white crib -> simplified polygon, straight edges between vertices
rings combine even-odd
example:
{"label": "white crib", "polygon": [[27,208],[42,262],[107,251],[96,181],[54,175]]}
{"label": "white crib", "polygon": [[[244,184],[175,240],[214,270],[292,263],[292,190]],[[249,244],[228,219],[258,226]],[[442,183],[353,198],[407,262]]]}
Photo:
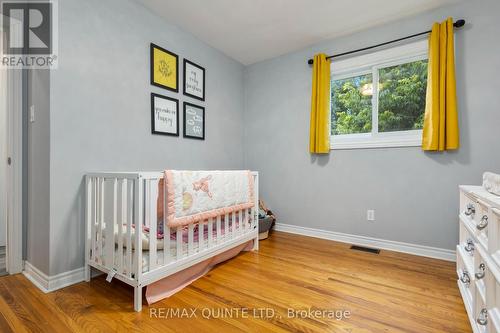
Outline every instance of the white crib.
{"label": "white crib", "polygon": [[[157,281],[250,240],[254,240],[253,250],[258,250],[258,173],[253,171],[255,206],[250,209],[233,212],[231,216],[220,216],[198,223],[198,234],[195,238],[195,224],[189,225],[187,231],[181,227],[171,230],[166,223],[167,208],[165,192],[163,206],[163,240],[157,240],[157,202],[159,181],[164,177],[164,172],[143,172],[111,173],[88,173],[85,178],[86,200],[86,240],[85,245],[86,281],[90,281],[91,266],[107,274],[107,281],[116,278],[134,287],[134,311],[142,311],[142,288]],[[148,248],[143,248],[144,236],[149,240]],[[134,226],[145,226],[149,228],[149,233],[142,228],[138,228]],[[174,241],[170,236],[171,232],[176,233]],[[159,250],[159,242],[162,242],[163,249]],[[187,232],[187,240],[183,237]]]}

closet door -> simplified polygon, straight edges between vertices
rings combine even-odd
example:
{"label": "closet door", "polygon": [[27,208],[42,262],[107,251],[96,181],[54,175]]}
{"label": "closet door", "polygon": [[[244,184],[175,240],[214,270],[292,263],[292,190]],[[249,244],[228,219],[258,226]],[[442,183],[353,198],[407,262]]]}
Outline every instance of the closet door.
{"label": "closet door", "polygon": [[[7,70],[0,67],[0,271],[5,268],[5,254],[7,222],[7,192],[6,194],[7,186],[6,178],[7,172],[7,114]],[[2,38],[2,46],[5,41],[4,33],[0,32],[0,38]],[[0,50],[0,56],[4,55],[2,50]]]}

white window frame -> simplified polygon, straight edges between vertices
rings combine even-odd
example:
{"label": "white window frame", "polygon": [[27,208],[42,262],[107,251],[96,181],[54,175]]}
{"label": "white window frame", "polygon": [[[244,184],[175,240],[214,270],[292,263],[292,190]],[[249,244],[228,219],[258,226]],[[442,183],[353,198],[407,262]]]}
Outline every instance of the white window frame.
{"label": "white window frame", "polygon": [[397,131],[380,133],[378,131],[378,99],[379,95],[378,84],[378,77],[380,69],[399,65],[411,62],[428,59],[428,43],[426,39],[415,42],[375,52],[337,61],[332,61],[331,68],[331,81],[362,75],[372,74],[373,91],[372,100],[372,131],[368,133],[345,134],[339,135],[331,135],[330,140],[330,149],[358,149],[371,148],[404,147],[421,146],[422,142],[422,130]]}

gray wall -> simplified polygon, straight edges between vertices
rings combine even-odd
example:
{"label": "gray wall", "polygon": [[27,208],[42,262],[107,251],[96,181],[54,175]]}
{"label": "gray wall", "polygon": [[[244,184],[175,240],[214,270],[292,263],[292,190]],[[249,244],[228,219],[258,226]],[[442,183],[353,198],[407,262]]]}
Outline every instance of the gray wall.
{"label": "gray wall", "polygon": [[24,137],[27,142],[27,178],[23,178],[27,184],[27,211],[24,212],[26,219],[25,231],[26,237],[25,259],[46,274],[49,274],[49,251],[50,217],[49,197],[50,177],[50,92],[50,72],[46,70],[27,70],[27,107],[24,112],[29,113],[29,107],[33,105],[35,109],[35,121],[27,123],[27,133]]}
{"label": "gray wall", "polygon": [[[167,168],[192,169],[243,168],[243,66],[176,27],[169,24],[134,1],[65,0],[59,2],[59,68],[51,72],[50,111],[50,275],[82,267],[84,263],[84,246],[83,177],[86,172],[99,171],[162,170]],[[179,55],[181,71],[184,57],[206,67],[206,102],[200,103],[206,107],[206,140],[202,141],[156,135],[151,135],[150,120],[150,93],[154,92],[180,99],[181,109],[183,101],[197,102],[178,94],[149,85],[149,45],[151,41]],[[182,88],[182,72],[179,83]]]}
{"label": "gray wall", "polygon": [[[500,66],[500,46],[490,38],[500,27],[494,14],[500,10],[500,4],[492,0],[474,1],[317,45],[304,50],[244,68],[240,64],[165,21],[133,1],[66,0],[59,2],[59,68],[49,75],[41,72],[31,76],[31,86],[41,90],[31,93],[32,101],[38,101],[36,122],[30,126],[30,183],[35,189],[30,198],[27,251],[28,260],[47,274],[52,275],[82,267],[84,262],[83,175],[91,171],[161,170],[167,168],[212,169],[250,168],[261,172],[261,195],[278,215],[280,222],[290,224],[452,249],[457,239],[458,183],[479,183],[483,170],[500,171],[500,154],[489,153],[499,140],[497,105],[500,99],[495,87],[500,86],[499,77],[491,74]],[[455,153],[427,154],[416,148],[400,148],[333,151],[329,156],[311,157],[308,152],[309,107],[311,70],[305,61],[317,52],[336,53],[388,40],[428,28],[434,20],[442,20],[447,15],[466,18],[470,23],[456,35],[458,89],[463,147]],[[150,93],[155,92],[188,101],[184,96],[149,85],[149,42],[159,45],[206,67],[206,141],[150,135]],[[376,223],[366,222],[367,208],[376,209]]]}
{"label": "gray wall", "polygon": [[[497,72],[500,67],[500,46],[493,38],[500,29],[498,18],[500,3],[495,0],[481,0],[441,9],[417,17],[316,45],[301,51],[247,67],[245,71],[245,167],[261,171],[261,196],[278,216],[279,222],[289,224],[449,249],[453,249],[458,239],[458,184],[480,184],[482,172],[486,170],[500,172],[499,131],[500,77]],[[448,16],[467,19],[468,25],[456,33],[456,61],[458,93],[460,112],[461,146],[460,151],[449,153],[424,153],[418,148],[396,148],[331,151],[330,156],[312,157],[308,152],[309,114],[311,83],[311,69],[305,62],[317,52],[338,53],[382,42],[428,29],[434,21],[440,21]],[[366,221],[366,209],[376,209],[376,219],[374,223]]]}

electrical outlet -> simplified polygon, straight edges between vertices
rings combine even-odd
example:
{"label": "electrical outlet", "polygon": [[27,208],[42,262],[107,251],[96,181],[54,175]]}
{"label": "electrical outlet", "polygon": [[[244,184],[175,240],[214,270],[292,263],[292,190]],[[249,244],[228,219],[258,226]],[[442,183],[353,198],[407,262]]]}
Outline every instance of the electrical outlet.
{"label": "electrical outlet", "polygon": [[367,220],[370,221],[375,221],[375,210],[367,210]]}
{"label": "electrical outlet", "polygon": [[35,120],[35,106],[33,105],[30,106],[29,120],[32,124]]}

